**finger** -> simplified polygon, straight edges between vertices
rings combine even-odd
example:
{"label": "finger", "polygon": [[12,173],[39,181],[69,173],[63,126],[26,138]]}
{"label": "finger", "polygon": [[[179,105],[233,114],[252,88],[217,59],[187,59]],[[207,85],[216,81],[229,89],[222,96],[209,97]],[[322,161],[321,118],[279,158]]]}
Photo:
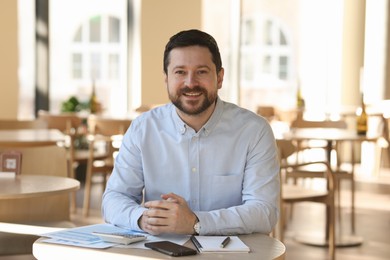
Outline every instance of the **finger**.
{"label": "finger", "polygon": [[153,230],[153,226],[146,224],[145,225],[143,230],[148,233],[152,235],[157,235],[162,234],[157,230]]}
{"label": "finger", "polygon": [[162,194],[161,197],[162,199],[172,202],[179,202],[179,203],[184,200],[182,197],[176,194],[172,193],[167,193],[169,194]]}
{"label": "finger", "polygon": [[167,211],[166,209],[160,210],[162,209],[152,208],[151,209],[144,211],[143,215],[149,218],[153,217],[154,218],[166,218],[167,216]]}
{"label": "finger", "polygon": [[168,224],[168,222],[166,218],[156,217],[149,217],[146,219],[146,223],[149,225],[156,226],[167,226]]}
{"label": "finger", "polygon": [[177,203],[178,201],[178,200],[171,198],[169,198],[165,201]]}
{"label": "finger", "polygon": [[148,217],[145,215],[143,215],[140,220],[140,223],[139,223],[142,230],[152,235],[158,235],[159,233],[150,229],[150,225],[147,222]]}
{"label": "finger", "polygon": [[163,200],[161,201],[149,201],[144,204],[145,207],[148,208],[154,208],[167,209],[169,206],[167,202],[168,201]]}
{"label": "finger", "polygon": [[169,233],[169,231],[165,226],[161,226],[149,225],[147,224],[145,228],[145,231],[153,235],[158,235],[164,233]]}

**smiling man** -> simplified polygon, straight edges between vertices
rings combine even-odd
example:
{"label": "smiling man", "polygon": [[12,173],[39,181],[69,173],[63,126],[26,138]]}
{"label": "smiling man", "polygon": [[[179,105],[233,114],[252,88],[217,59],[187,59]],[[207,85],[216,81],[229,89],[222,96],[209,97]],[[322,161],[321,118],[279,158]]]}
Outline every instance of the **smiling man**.
{"label": "smiling man", "polygon": [[105,221],[119,226],[152,234],[166,233],[212,235],[243,234],[258,232],[267,234],[271,232],[277,221],[279,214],[278,202],[279,190],[279,164],[275,140],[271,129],[266,120],[252,112],[222,100],[218,96],[218,90],[222,87],[224,71],[217,43],[211,35],[198,30],[189,30],[180,32],[171,37],[165,48],[163,64],[167,89],[171,103],[154,109],[141,115],[134,120],[124,137],[114,168],[103,196],[102,211]]}

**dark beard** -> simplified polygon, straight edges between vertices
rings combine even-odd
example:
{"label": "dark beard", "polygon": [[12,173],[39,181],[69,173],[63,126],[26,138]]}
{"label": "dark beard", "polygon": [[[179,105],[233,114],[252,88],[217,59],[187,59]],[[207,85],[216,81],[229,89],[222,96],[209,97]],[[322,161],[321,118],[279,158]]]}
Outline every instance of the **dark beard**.
{"label": "dark beard", "polygon": [[[182,89],[179,94],[176,98],[169,94],[169,97],[171,101],[179,110],[188,115],[198,115],[207,110],[212,104],[216,102],[217,95],[215,95],[209,96],[207,91],[199,86],[192,89],[188,88],[186,88]],[[180,98],[183,94],[188,92],[202,92],[205,97],[201,105],[190,109],[185,106]],[[195,104],[196,103],[192,104],[191,100],[189,103],[192,105],[197,105]]]}

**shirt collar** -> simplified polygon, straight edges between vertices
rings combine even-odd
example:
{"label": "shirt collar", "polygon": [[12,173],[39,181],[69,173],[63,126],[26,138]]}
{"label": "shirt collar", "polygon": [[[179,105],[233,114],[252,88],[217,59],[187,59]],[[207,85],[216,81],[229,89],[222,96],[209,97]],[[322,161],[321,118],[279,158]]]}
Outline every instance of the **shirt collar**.
{"label": "shirt collar", "polygon": [[[223,111],[223,106],[224,102],[218,97],[217,98],[216,105],[213,113],[209,119],[199,132],[199,133],[203,132],[206,136],[210,134],[213,129],[214,129],[222,115]],[[184,135],[189,127],[177,114],[176,108],[172,103],[171,105],[171,111],[172,117],[176,127],[176,129],[180,134]]]}

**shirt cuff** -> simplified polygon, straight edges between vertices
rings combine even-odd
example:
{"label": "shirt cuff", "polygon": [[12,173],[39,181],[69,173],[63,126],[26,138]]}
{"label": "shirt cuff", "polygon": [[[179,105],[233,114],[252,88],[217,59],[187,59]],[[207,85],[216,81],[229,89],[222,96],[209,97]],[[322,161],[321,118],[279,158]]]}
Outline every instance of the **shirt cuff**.
{"label": "shirt cuff", "polygon": [[146,208],[140,207],[136,209],[132,212],[132,213],[130,217],[130,226],[131,230],[136,231],[138,231],[143,232],[143,231],[138,225],[138,221],[141,216],[142,216],[143,212],[147,210]]}
{"label": "shirt cuff", "polygon": [[208,228],[214,226],[209,224],[213,222],[213,220],[214,219],[210,218],[210,214],[207,212],[194,212],[198,219],[201,227],[200,226],[200,230],[199,235],[207,235],[213,233],[213,229]]}

